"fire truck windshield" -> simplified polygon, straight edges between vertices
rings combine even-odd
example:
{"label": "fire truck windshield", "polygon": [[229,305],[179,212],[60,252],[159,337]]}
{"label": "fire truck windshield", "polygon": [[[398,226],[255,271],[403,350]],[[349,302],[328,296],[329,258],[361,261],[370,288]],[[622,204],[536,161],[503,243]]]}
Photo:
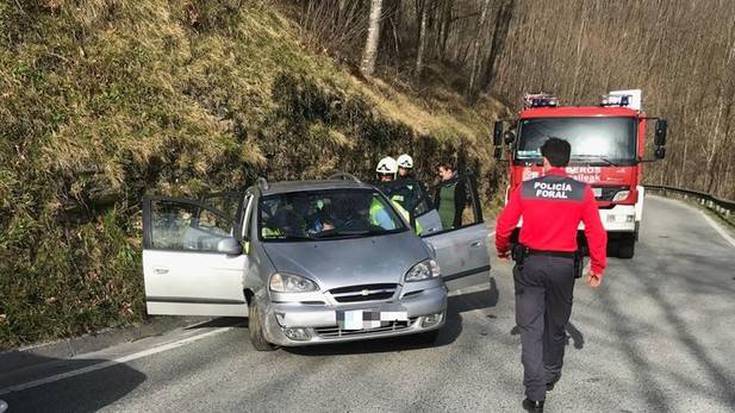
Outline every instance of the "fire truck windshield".
{"label": "fire truck windshield", "polygon": [[634,118],[622,117],[581,117],[579,118],[540,118],[524,119],[519,122],[518,139],[514,158],[516,163],[521,164],[539,163],[541,159],[540,148],[548,137],[557,137],[567,140],[571,145],[571,165],[607,166],[612,165],[632,165],[636,163],[636,123]]}

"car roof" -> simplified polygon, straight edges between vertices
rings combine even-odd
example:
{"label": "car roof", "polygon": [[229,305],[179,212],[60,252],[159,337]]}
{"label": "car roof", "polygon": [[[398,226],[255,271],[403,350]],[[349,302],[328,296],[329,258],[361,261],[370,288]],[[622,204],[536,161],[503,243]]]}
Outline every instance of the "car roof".
{"label": "car roof", "polygon": [[372,185],[357,181],[341,179],[329,179],[325,180],[313,180],[291,181],[282,181],[270,183],[268,189],[260,189],[263,196],[283,193],[307,191],[313,191],[337,189],[375,189]]}

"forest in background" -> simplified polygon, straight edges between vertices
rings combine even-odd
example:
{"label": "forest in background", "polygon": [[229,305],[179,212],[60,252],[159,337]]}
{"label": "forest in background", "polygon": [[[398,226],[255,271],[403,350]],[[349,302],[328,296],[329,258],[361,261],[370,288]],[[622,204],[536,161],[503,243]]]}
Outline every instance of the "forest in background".
{"label": "forest in background", "polygon": [[380,8],[379,39],[375,58],[377,75],[417,91],[427,90],[438,79],[451,85],[472,104],[483,94],[497,96],[513,110],[520,110],[521,96],[527,92],[545,91],[557,95],[563,104],[596,104],[606,91],[638,88],[643,90],[645,112],[668,119],[670,129],[667,159],[650,167],[645,179],[649,183],[665,184],[700,190],[731,199],[735,198],[735,47],[735,2],[728,0],[572,0],[556,1],[512,0],[344,0],[294,1],[282,0],[290,9],[312,43],[346,63],[364,69],[366,39],[371,11]]}

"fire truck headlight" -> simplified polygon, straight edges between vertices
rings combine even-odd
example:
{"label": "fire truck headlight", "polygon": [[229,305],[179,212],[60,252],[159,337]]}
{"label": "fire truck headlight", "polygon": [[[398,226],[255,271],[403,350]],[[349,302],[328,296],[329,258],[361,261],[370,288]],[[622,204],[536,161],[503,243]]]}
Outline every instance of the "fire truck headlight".
{"label": "fire truck headlight", "polygon": [[619,202],[624,200],[628,198],[630,194],[630,190],[623,190],[616,193],[612,200],[612,202]]}

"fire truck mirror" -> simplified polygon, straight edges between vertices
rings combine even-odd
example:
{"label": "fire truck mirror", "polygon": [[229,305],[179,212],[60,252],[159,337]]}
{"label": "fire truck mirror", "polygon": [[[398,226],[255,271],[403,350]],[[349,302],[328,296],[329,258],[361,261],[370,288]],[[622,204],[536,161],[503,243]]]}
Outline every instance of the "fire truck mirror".
{"label": "fire truck mirror", "polygon": [[664,119],[660,119],[656,121],[655,133],[655,137],[654,142],[656,146],[662,146],[666,145],[667,125],[667,121]]}
{"label": "fire truck mirror", "polygon": [[493,140],[493,145],[497,147],[498,146],[502,145],[503,123],[502,121],[496,121],[494,125]]}
{"label": "fire truck mirror", "polygon": [[511,145],[515,140],[515,133],[509,130],[510,131],[506,131],[503,136],[504,138],[504,140],[507,145]]}
{"label": "fire truck mirror", "polygon": [[656,159],[664,159],[665,157],[666,152],[666,148],[662,146],[658,147],[657,147],[655,151],[655,155]]}

